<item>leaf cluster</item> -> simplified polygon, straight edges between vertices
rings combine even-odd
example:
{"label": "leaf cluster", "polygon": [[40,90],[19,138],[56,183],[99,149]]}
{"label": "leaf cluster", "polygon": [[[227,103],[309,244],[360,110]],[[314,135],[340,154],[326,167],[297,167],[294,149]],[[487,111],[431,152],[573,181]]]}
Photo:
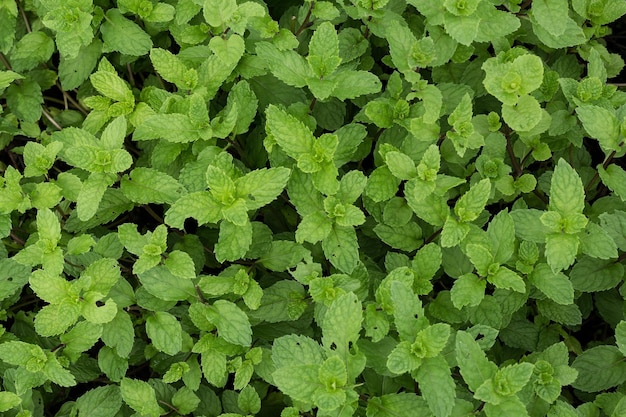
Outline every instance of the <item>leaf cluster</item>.
{"label": "leaf cluster", "polygon": [[11,417],[308,416],[333,417],[501,417],[618,417],[626,414],[626,327],[624,279],[626,244],[626,94],[615,81],[625,62],[609,48],[612,30],[626,13],[626,0],[97,0],[0,0],[0,414]]}

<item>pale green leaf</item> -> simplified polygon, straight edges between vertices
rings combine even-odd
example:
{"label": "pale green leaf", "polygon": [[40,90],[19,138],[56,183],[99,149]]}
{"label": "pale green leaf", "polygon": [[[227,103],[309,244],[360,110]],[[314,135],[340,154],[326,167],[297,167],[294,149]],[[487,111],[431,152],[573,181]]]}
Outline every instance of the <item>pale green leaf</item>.
{"label": "pale green leaf", "polygon": [[322,241],[322,248],[326,257],[336,268],[345,273],[349,274],[355,269],[359,261],[359,246],[356,233],[353,227],[346,227],[337,225],[333,225],[331,231]]}
{"label": "pale green leaf", "polygon": [[138,275],[140,281],[148,292],[159,299],[167,301],[177,301],[184,300],[197,295],[193,284],[190,280],[182,279],[174,275],[164,266],[157,266]]}
{"label": "pale green leaf", "polygon": [[122,406],[122,398],[120,388],[115,385],[107,385],[90,390],[77,399],[76,403],[76,407],[78,411],[78,417],[114,417]]}
{"label": "pale green leaf", "polygon": [[560,36],[566,31],[569,9],[569,5],[567,0],[539,0],[532,3],[532,10],[533,16],[539,25],[540,25],[553,36]]}
{"label": "pale green leaf", "polygon": [[268,204],[276,198],[282,191],[290,177],[290,170],[282,166],[277,168],[261,169],[253,171],[240,178],[235,181],[236,192],[237,196],[245,199],[248,210],[255,210]]}
{"label": "pale green leaf", "polygon": [[470,188],[457,202],[454,209],[456,214],[461,222],[470,222],[475,220],[480,214],[483,211],[491,191],[491,184],[489,179],[484,179],[470,187]]}
{"label": "pale green leaf", "polygon": [[2,391],[4,392],[0,392],[0,412],[5,412],[19,405],[22,401],[20,397],[16,394],[11,392],[6,392]]}
{"label": "pale green leaf", "polygon": [[558,304],[567,305],[573,303],[574,297],[574,289],[571,282],[567,276],[561,272],[554,273],[547,264],[541,263],[536,265],[533,271],[529,276],[529,281],[543,293]]}
{"label": "pale green leaf", "polygon": [[169,175],[152,168],[139,167],[133,169],[129,175],[123,177],[120,183],[120,187],[125,196],[135,203],[143,204],[156,203],[160,204],[165,203],[173,203],[179,198],[187,194],[186,189],[176,180]]}
{"label": "pale green leaf", "polygon": [[240,226],[237,225],[228,221],[222,221],[220,224],[220,228],[218,242],[215,246],[215,255],[218,262],[231,261],[243,258],[252,243],[252,227],[250,221]]}
{"label": "pale green leaf", "polygon": [[595,105],[584,105],[576,108],[576,112],[585,129],[591,137],[596,138],[605,152],[615,151],[619,150],[620,136],[620,124],[614,112]]}
{"label": "pale green leaf", "polygon": [[484,297],[486,286],[486,280],[480,278],[474,274],[464,274],[456,279],[450,292],[452,302],[457,309],[460,309],[465,306],[478,306]]}
{"label": "pale green leaf", "polygon": [[142,416],[147,417],[159,417],[161,414],[161,409],[158,404],[154,388],[146,382],[140,380],[123,377],[120,384],[121,396],[126,404]]}
{"label": "pale green leaf", "polygon": [[237,2],[234,0],[205,0],[203,7],[203,14],[206,21],[213,27],[223,27],[231,18],[237,9]]}
{"label": "pale green leaf", "polygon": [[58,335],[64,332],[77,321],[80,315],[80,309],[79,305],[69,301],[65,301],[58,304],[50,304],[43,307],[37,314],[35,318],[35,329],[38,334],[45,337]]}
{"label": "pale green leaf", "polygon": [[104,44],[103,48],[104,52],[116,51],[126,55],[137,56],[147,55],[152,45],[151,37],[139,26],[135,23],[123,16],[118,9],[113,8],[108,10],[106,14],[106,18],[100,27]]}
{"label": "pale green leaf", "polygon": [[332,302],[321,324],[322,330],[322,344],[326,347],[336,352],[346,363],[349,350],[350,343],[354,343],[358,340],[363,318],[362,305],[354,293],[350,292],[341,296]]}
{"label": "pale green leaf", "polygon": [[420,390],[430,409],[435,417],[443,417],[450,416],[455,403],[456,394],[455,389],[456,389],[454,380],[452,379],[450,367],[446,361],[442,356],[438,356],[431,358],[426,358],[422,363],[418,369],[415,378],[419,385]]}
{"label": "pale green leaf", "polygon": [[578,378],[571,385],[575,388],[585,392],[596,392],[603,391],[618,385],[626,381],[626,363],[623,359],[623,355],[617,347],[606,345],[600,345],[587,350],[573,360],[572,367],[578,371]]}
{"label": "pale green leaf", "polygon": [[203,191],[199,191],[182,196],[165,212],[165,222],[174,228],[183,229],[185,220],[190,217],[196,219],[199,225],[210,223],[217,223],[222,217],[222,206],[209,192]]}
{"label": "pale green leaf", "polygon": [[472,335],[464,331],[458,331],[456,335],[455,349],[456,355],[456,359],[458,363],[462,377],[472,391],[476,391],[485,381],[493,377],[496,373],[497,367],[494,363],[489,361],[477,342]]}
{"label": "pale green leaf", "polygon": [[505,122],[514,130],[520,132],[525,132],[529,131],[538,125],[543,116],[543,111],[539,103],[535,97],[528,95],[522,95],[515,104],[503,104],[502,109],[502,116]]}
{"label": "pale green leaf", "polygon": [[297,159],[302,155],[312,152],[315,139],[309,128],[303,123],[295,117],[288,113],[273,105],[269,105],[266,111],[267,120],[266,127],[267,131],[272,135],[280,147],[292,158]]}
{"label": "pale green leaf", "polygon": [[146,320],[146,332],[152,343],[156,349],[169,355],[174,355],[180,351],[182,347],[182,328],[176,317],[166,312],[158,311],[153,314],[148,316]]}
{"label": "pale green leaf", "polygon": [[546,240],[545,256],[548,264],[554,273],[567,269],[573,264],[579,247],[579,239],[577,236],[567,234],[555,233],[547,235]]}
{"label": "pale green leaf", "polygon": [[249,320],[247,316],[238,306],[231,302],[224,300],[217,300],[212,306],[215,312],[214,322],[213,324],[217,327],[219,336],[231,343],[242,346],[250,346],[252,339],[252,332]]}
{"label": "pale green leaf", "polygon": [[610,164],[606,169],[600,165],[598,168],[598,172],[603,183],[608,187],[618,196],[623,200],[621,201],[626,201],[626,171],[617,165],[615,164]]}

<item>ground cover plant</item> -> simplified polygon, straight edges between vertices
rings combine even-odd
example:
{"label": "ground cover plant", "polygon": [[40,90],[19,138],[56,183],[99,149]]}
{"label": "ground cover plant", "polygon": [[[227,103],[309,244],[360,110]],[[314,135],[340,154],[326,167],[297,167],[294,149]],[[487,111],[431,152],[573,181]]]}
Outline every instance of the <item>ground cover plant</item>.
{"label": "ground cover plant", "polygon": [[626,6],[623,0],[163,0],[0,0],[0,320],[0,412],[5,416],[111,417],[208,416],[446,417],[451,416],[616,417],[626,415],[626,325],[623,282],[626,247],[626,93],[618,89],[623,60],[613,48]]}

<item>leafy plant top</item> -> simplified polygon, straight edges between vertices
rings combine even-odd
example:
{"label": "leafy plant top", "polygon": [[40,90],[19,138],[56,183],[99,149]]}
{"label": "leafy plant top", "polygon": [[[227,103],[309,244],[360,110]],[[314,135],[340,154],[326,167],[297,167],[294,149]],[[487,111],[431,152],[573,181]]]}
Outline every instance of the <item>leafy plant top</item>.
{"label": "leafy plant top", "polygon": [[157,417],[161,416],[402,417],[616,417],[626,414],[626,324],[623,281],[626,246],[626,95],[615,81],[625,63],[609,46],[626,10],[625,0],[94,0],[0,0],[0,376],[0,414],[11,417]]}

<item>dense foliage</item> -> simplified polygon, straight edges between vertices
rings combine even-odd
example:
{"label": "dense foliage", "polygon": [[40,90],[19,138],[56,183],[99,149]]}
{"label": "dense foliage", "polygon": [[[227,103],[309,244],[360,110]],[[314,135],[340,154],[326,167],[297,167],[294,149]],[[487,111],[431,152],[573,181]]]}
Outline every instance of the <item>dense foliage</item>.
{"label": "dense foliage", "polygon": [[161,0],[0,0],[0,317],[0,411],[5,416],[111,417],[206,416],[446,417],[450,416],[617,417],[626,415],[626,333],[624,271],[626,247],[626,95],[612,82],[625,64],[605,41],[626,9],[624,0]]}

